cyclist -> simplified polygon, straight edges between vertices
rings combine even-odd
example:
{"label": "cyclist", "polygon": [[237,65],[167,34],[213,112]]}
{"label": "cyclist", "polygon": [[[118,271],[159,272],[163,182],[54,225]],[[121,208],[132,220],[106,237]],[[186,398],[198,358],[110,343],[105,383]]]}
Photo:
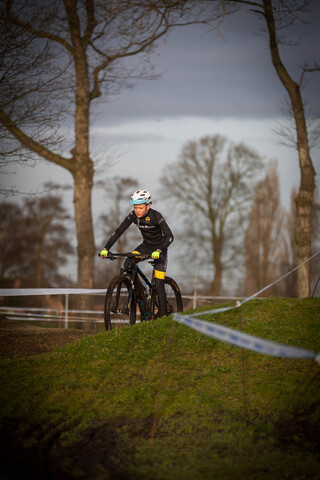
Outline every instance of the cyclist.
{"label": "cyclist", "polygon": [[[131,196],[129,204],[133,205],[133,209],[111,236],[105,245],[104,249],[100,252],[100,256],[104,257],[108,256],[108,252],[123,233],[133,223],[139,228],[143,238],[143,242],[131,253],[143,255],[150,254],[155,263],[155,285],[158,291],[159,307],[158,317],[167,315],[166,306],[166,296],[164,282],[167,265],[167,250],[174,238],[172,232],[161,214],[157,211],[151,208],[152,201],[150,193],[146,190],[141,189],[134,192]],[[131,262],[140,260],[138,259],[127,259],[124,266],[129,271]]]}

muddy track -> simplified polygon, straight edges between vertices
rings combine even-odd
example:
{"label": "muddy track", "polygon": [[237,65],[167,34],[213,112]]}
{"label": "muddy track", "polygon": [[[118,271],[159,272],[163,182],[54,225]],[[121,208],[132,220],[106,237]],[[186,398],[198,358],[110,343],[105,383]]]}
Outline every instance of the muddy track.
{"label": "muddy track", "polygon": [[29,325],[21,321],[14,321],[2,316],[0,319],[0,358],[10,358],[10,359],[37,354],[54,350],[54,349],[72,342],[83,337],[94,333],[95,332],[85,330],[48,328]]}

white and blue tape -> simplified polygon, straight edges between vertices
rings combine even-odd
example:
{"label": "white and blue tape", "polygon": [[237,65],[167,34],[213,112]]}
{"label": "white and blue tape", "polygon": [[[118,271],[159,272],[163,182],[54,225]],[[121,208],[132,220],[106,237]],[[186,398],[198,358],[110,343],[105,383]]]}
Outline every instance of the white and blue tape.
{"label": "white and blue tape", "polygon": [[270,284],[241,302],[238,300],[234,306],[218,308],[199,312],[186,316],[174,314],[174,320],[206,335],[219,340],[244,348],[257,352],[273,356],[289,358],[299,358],[314,359],[320,366],[320,353],[316,354],[315,352],[292,346],[288,346],[257,337],[226,327],[214,323],[196,319],[194,317],[205,314],[216,314],[225,312],[239,307],[254,298],[292,273],[320,253],[320,250],[308,259],[274,282]]}
{"label": "white and blue tape", "polygon": [[318,356],[315,352],[291,346],[284,345],[267,340],[226,327],[206,321],[196,319],[191,316],[187,316],[176,314],[174,316],[174,320],[206,335],[233,345],[251,350],[256,352],[278,357],[293,358],[303,358],[316,359],[319,363],[320,359],[320,353]]}

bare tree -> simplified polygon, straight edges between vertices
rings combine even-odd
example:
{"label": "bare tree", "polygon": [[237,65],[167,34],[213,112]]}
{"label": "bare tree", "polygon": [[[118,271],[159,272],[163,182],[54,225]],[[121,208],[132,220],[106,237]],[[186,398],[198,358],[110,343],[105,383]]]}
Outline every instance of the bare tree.
{"label": "bare tree", "polygon": [[[2,160],[25,161],[29,159],[44,159],[68,170],[73,177],[75,217],[78,245],[78,287],[92,286],[94,266],[94,240],[91,205],[94,167],[90,145],[90,117],[93,105],[120,91],[121,87],[131,85],[135,79],[150,75],[148,56],[159,39],[174,27],[203,21],[219,17],[222,10],[221,2],[217,0],[210,13],[204,4],[182,0],[166,1],[142,0],[58,0],[54,2],[47,0],[2,0],[0,7],[0,90],[0,122],[3,134]],[[136,56],[142,61],[134,63],[131,59]]]}
{"label": "bare tree", "polygon": [[288,265],[288,252],[289,250],[287,232],[287,215],[280,203],[280,197],[279,182],[276,164],[273,161],[268,167],[265,178],[257,184],[249,216],[249,220],[245,235],[245,282],[247,294],[255,292],[275,280],[284,273],[283,269]]}
{"label": "bare tree", "polygon": [[188,263],[193,264],[193,259],[197,259],[198,265],[205,269],[208,265],[213,273],[211,289],[212,295],[219,295],[221,287],[224,269],[236,265],[239,251],[242,247],[242,225],[246,216],[253,190],[254,181],[262,165],[261,159],[258,154],[243,144],[233,144],[224,137],[216,135],[209,137],[205,137],[198,141],[190,141],[184,146],[179,161],[171,166],[169,175],[165,174],[161,177],[161,182],[172,205],[177,204],[182,223],[182,233],[181,238],[186,248]]}
{"label": "bare tree", "polygon": [[[301,175],[299,191],[296,199],[297,211],[297,219],[295,235],[295,239],[297,246],[298,263],[302,263],[311,256],[311,243],[312,225],[311,216],[315,187],[315,171],[310,154],[310,148],[305,110],[301,90],[303,78],[306,73],[320,70],[319,65],[303,66],[301,78],[293,79],[285,65],[279,51],[279,46],[290,42],[282,33],[284,28],[291,25],[299,19],[299,14],[310,10],[312,2],[305,0],[283,0],[279,1],[267,0],[254,1],[248,0],[234,0],[228,3],[249,6],[252,12],[263,18],[266,26],[270,52],[273,65],[280,80],[287,92],[294,117],[296,136],[296,143]],[[310,293],[310,266],[308,262],[298,270],[298,297],[307,297]]]}
{"label": "bare tree", "polygon": [[0,260],[1,278],[8,278],[23,277],[36,287],[53,286],[63,279],[59,273],[59,268],[67,263],[68,257],[73,251],[68,236],[68,224],[70,217],[63,205],[60,193],[54,192],[43,195],[39,198],[28,198],[23,205],[6,201],[1,203],[1,229],[3,233],[0,241],[1,255]]}

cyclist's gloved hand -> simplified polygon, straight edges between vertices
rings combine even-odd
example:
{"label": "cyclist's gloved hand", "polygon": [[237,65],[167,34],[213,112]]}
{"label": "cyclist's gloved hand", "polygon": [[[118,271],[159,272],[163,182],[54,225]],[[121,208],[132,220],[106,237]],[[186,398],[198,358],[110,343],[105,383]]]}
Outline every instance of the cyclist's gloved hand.
{"label": "cyclist's gloved hand", "polygon": [[108,255],[108,250],[106,250],[105,248],[101,250],[100,255],[102,257],[107,257]]}
{"label": "cyclist's gloved hand", "polygon": [[161,252],[162,251],[157,250],[153,252],[152,251],[151,258],[155,260],[155,259],[159,259]]}

